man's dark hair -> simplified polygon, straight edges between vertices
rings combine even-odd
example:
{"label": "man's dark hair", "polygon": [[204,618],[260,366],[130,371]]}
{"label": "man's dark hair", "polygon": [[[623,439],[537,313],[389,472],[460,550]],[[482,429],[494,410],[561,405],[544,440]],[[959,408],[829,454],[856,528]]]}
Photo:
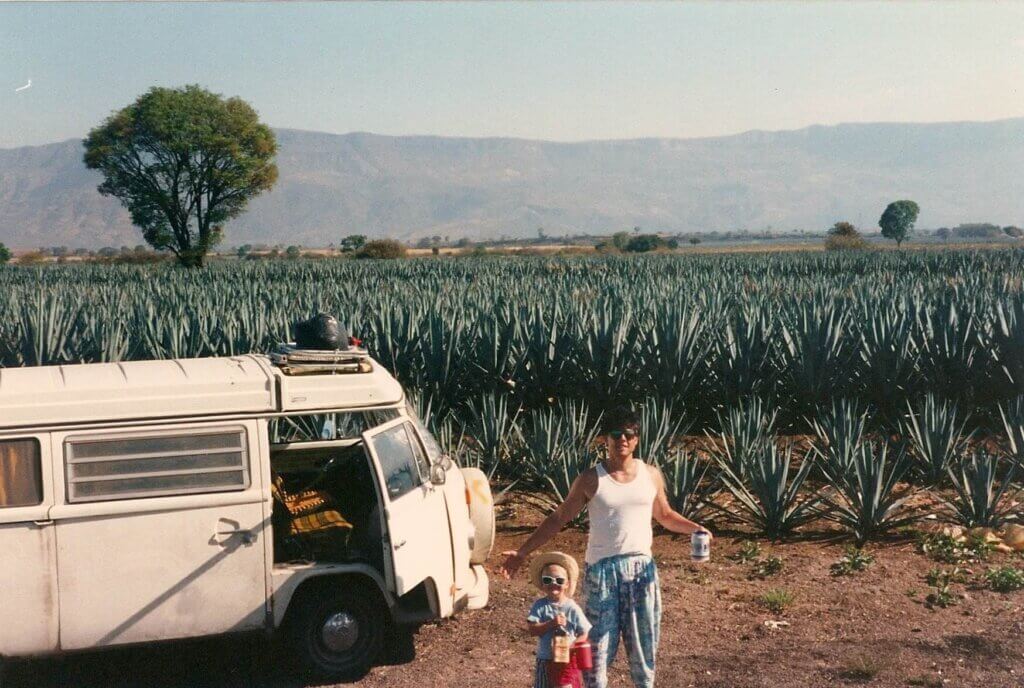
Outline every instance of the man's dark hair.
{"label": "man's dark hair", "polygon": [[601,429],[601,434],[607,434],[614,430],[635,429],[639,429],[640,425],[640,418],[632,409],[626,406],[618,406],[607,411],[602,418]]}

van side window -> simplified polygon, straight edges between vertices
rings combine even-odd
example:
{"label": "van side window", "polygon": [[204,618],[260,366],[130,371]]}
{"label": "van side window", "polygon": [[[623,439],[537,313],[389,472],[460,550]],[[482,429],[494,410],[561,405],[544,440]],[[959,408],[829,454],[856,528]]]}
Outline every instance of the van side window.
{"label": "van side window", "polygon": [[31,506],[41,504],[43,499],[40,444],[34,437],[25,439],[0,440],[0,508]]}
{"label": "van side window", "polygon": [[245,430],[240,428],[199,431],[189,435],[183,433],[96,439],[71,439],[64,446],[69,503],[245,490],[249,485],[249,465]]}
{"label": "van side window", "polygon": [[288,416],[271,418],[268,425],[271,444],[277,444],[358,438],[363,432],[397,418],[399,414],[397,409],[375,409],[355,412],[341,412]]}
{"label": "van side window", "polygon": [[423,483],[423,478],[419,469],[412,439],[405,423],[404,423],[379,434],[371,440],[379,459],[389,497],[395,500]]}

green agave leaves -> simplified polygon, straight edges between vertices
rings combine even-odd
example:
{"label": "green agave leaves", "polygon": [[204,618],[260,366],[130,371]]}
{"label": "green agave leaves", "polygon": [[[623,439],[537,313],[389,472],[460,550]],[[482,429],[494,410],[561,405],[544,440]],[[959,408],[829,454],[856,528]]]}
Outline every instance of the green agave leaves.
{"label": "green agave leaves", "polygon": [[937,485],[946,478],[948,467],[961,450],[969,435],[965,435],[966,420],[960,412],[956,403],[946,400],[939,400],[934,394],[928,393],[916,407],[908,403],[908,413],[903,423],[903,431],[913,449],[917,472],[926,484]]}
{"label": "green agave leaves", "polygon": [[982,449],[960,459],[956,467],[950,466],[949,471],[956,493],[955,499],[944,501],[957,522],[967,527],[987,527],[998,528],[1012,512],[1011,500],[1021,491],[1014,488],[1012,483],[1018,466],[1014,463],[1004,461]]}
{"label": "green agave leaves", "polygon": [[903,451],[893,450],[885,443],[863,442],[854,448],[851,462],[845,468],[838,462],[823,461],[821,467],[831,486],[823,491],[826,508],[822,510],[822,515],[840,525],[854,536],[859,546],[884,533],[909,524],[918,519],[920,515],[904,508],[911,494],[907,491],[898,494],[897,486],[910,468],[910,461]]}
{"label": "green agave leaves", "polygon": [[726,515],[742,523],[749,524],[768,537],[776,539],[786,535],[816,517],[820,499],[813,489],[801,491],[814,463],[805,460],[798,467],[794,466],[792,444],[780,449],[774,442],[758,444],[745,464],[747,475],[743,478],[735,472],[729,462],[721,454],[717,458],[721,470],[720,479],[735,499],[735,509],[717,508]]}

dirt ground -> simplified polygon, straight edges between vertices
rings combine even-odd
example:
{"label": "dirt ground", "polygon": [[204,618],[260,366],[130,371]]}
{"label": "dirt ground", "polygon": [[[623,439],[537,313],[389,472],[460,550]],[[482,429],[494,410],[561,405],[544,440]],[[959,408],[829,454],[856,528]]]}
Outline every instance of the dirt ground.
{"label": "dirt ground", "polygon": [[[829,566],[843,555],[844,544],[829,533],[808,534],[798,541],[774,545],[761,542],[761,556],[776,555],[784,561],[782,571],[763,580],[750,577],[752,565],[727,558],[739,549],[744,533],[718,531],[710,563],[695,565],[688,560],[689,542],[664,533],[656,535],[654,549],[662,581],[664,614],[658,665],[658,685],[675,688],[806,688],[849,685],[1024,688],[1024,592],[1002,594],[961,585],[955,587],[960,603],[944,609],[929,609],[924,602],[929,589],[924,575],[937,564],[917,551],[910,539],[870,547],[876,562],[867,570],[848,577],[830,576]],[[279,648],[258,637],[187,642],[11,664],[2,687],[94,686],[209,687],[259,686],[297,688],[306,684],[288,673]],[[530,684],[535,642],[520,627],[535,595],[522,573],[510,582],[493,575],[489,607],[420,628],[415,637],[416,658],[404,664],[377,666],[359,685],[368,688],[402,688],[464,685],[527,688]],[[521,509],[511,522],[501,522],[491,568],[498,566],[500,551],[518,546],[538,517]],[[794,601],[779,615],[765,610],[758,598],[771,588],[791,592]],[[565,531],[550,545],[582,558],[586,536],[580,531]],[[611,672],[611,686],[631,687],[621,655]],[[1024,567],[1022,555],[994,554],[986,566],[1013,563]],[[766,621],[782,621],[789,624],[771,629]]]}

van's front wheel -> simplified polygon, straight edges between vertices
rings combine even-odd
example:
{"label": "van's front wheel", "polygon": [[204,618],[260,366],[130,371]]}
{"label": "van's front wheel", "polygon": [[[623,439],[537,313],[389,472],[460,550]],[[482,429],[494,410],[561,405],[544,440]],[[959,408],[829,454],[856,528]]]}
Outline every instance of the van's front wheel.
{"label": "van's front wheel", "polygon": [[372,597],[360,590],[339,590],[320,595],[311,595],[302,600],[291,622],[290,635],[298,659],[306,671],[318,678],[347,681],[359,679],[366,675],[382,651],[386,611],[375,604]]}

